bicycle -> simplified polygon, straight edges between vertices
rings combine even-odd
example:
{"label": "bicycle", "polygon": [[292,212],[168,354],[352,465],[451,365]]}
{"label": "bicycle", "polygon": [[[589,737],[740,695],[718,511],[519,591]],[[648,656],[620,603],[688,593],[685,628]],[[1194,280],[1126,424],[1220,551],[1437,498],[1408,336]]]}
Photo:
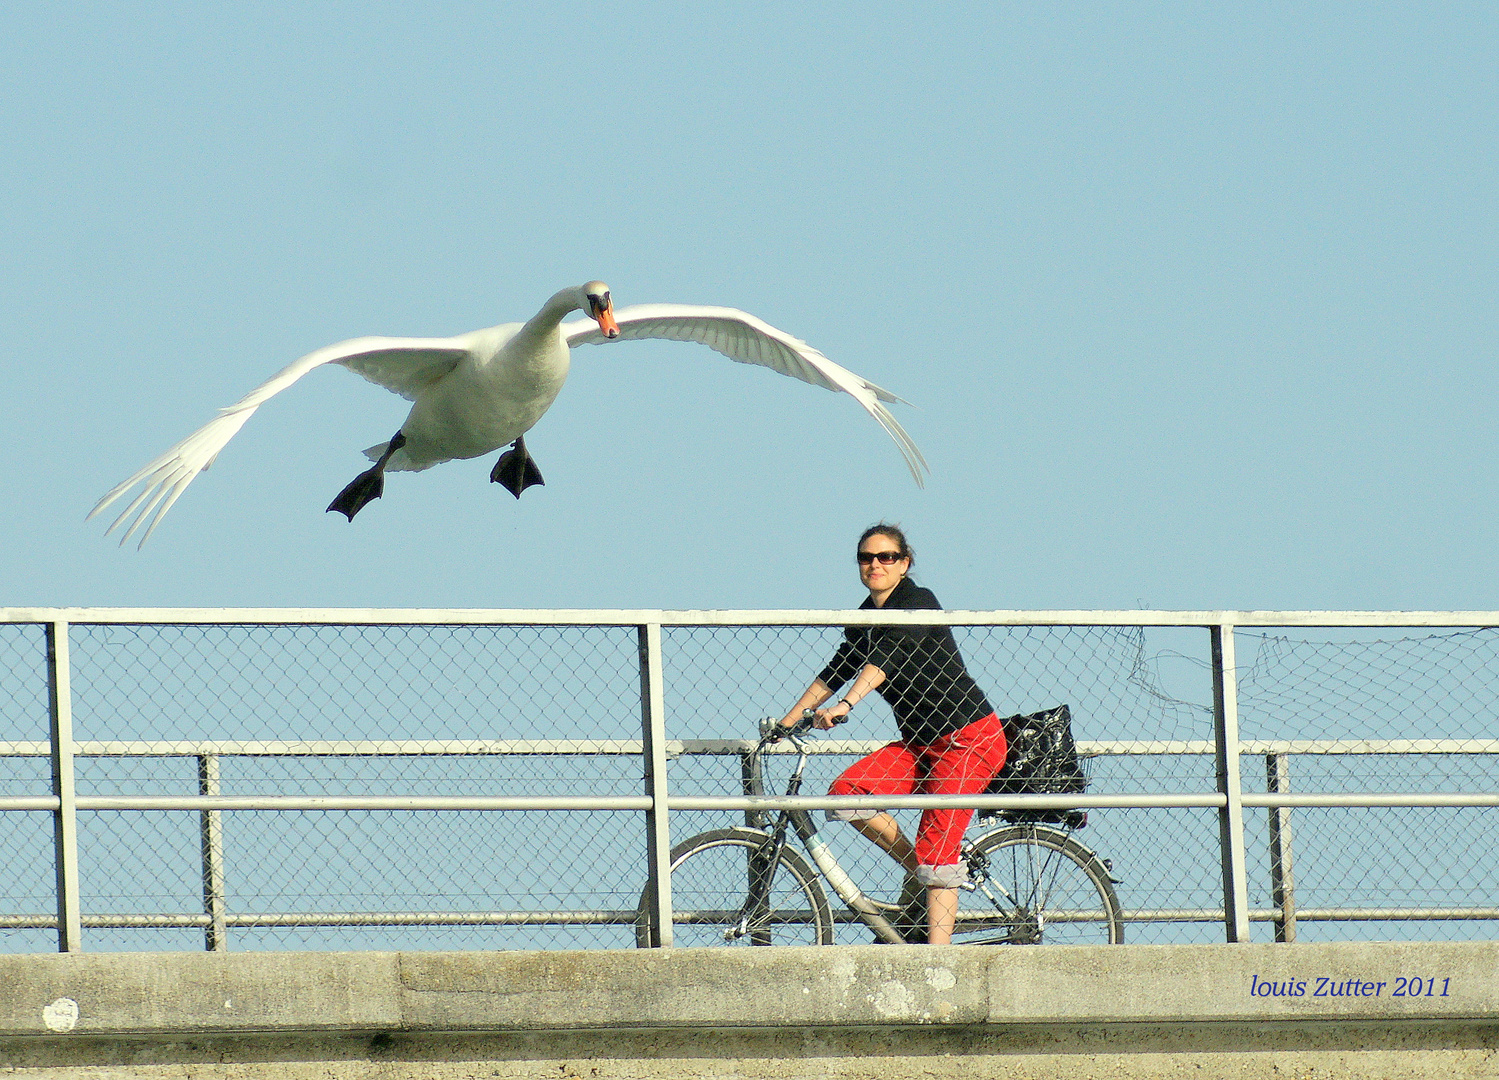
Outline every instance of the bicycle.
{"label": "bicycle", "polygon": [[[905,943],[892,921],[900,906],[867,896],[831,853],[807,810],[780,810],[766,827],[737,826],[704,832],[673,846],[670,858],[673,941],[678,946],[834,944],[836,923],[821,877],[852,913],[841,921],[859,920],[883,943]],[[1004,810],[976,814],[979,824],[1003,823],[963,842],[961,853],[970,881],[965,888],[977,901],[961,903],[953,936],[954,944],[1117,944],[1123,941],[1123,914],[1113,887],[1112,866],[1071,835],[1086,819],[1081,811],[1030,813]],[[811,726],[811,709],[787,734],[777,737],[762,724],[762,736],[748,758],[746,793],[764,795],[760,761],[770,746],[783,740],[799,755],[784,794],[798,795],[809,754],[804,738]],[[647,884],[635,913],[636,944],[646,948],[659,940],[651,901],[653,889]],[[811,862],[789,844],[788,827],[800,840]]]}

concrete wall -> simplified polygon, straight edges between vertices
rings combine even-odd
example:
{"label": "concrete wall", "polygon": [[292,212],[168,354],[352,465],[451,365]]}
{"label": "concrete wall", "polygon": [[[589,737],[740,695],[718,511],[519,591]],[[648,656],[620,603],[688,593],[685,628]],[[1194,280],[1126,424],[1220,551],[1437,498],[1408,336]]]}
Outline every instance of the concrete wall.
{"label": "concrete wall", "polygon": [[0,956],[0,1068],[20,1077],[212,1078],[581,1077],[1026,1077],[1499,1077],[1499,943],[1361,944],[990,948],[856,947],[757,950],[486,953],[144,954]]}

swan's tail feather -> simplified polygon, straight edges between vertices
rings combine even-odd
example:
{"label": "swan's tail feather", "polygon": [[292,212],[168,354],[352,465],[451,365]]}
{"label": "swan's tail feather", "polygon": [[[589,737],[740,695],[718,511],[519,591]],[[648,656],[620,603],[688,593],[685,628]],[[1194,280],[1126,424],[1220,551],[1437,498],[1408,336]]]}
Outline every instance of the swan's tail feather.
{"label": "swan's tail feather", "polygon": [[[417,460],[412,458],[407,447],[402,447],[391,456],[386,466],[388,472],[422,471],[454,459],[447,457]],[[362,452],[371,461],[378,461],[388,447],[389,441],[370,447]]]}

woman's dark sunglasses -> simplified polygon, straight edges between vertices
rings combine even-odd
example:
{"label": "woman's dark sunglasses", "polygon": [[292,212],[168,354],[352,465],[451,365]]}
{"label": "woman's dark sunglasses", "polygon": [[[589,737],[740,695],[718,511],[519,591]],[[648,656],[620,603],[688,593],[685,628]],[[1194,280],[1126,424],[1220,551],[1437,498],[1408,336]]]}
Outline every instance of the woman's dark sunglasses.
{"label": "woman's dark sunglasses", "polygon": [[891,565],[906,557],[899,552],[891,551],[869,552],[859,551],[857,555],[857,560],[860,565],[869,565],[877,560],[883,565]]}

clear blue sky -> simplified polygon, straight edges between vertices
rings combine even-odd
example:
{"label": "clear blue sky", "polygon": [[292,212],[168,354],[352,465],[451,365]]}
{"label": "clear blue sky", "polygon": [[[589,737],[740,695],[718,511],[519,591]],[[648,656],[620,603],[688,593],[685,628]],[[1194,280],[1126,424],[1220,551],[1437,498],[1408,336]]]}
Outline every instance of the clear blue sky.
{"label": "clear blue sky", "polygon": [[[1499,608],[1495,415],[1499,10],[1490,4],[859,4],[98,4],[13,2],[0,14],[1,424],[7,450],[0,476],[0,605],[367,605],[495,607],[840,607],[860,600],[850,549],[860,528],[883,517],[908,526],[923,578],[950,608]],[[488,460],[397,476],[352,525],[322,509],[402,420],[407,403],[339,369],[318,371],[262,409],[170,514],[144,551],[117,548],[85,514],[102,492],[299,354],[359,334],[446,335],[529,316],[555,289],[598,277],[618,301],[720,304],[745,308],[921,406],[896,411],[933,466],[927,489],[914,487],[894,447],[852,401],[682,343],[654,342],[578,349],[569,386],[527,440],[548,481],[517,502],[487,480]]]}

